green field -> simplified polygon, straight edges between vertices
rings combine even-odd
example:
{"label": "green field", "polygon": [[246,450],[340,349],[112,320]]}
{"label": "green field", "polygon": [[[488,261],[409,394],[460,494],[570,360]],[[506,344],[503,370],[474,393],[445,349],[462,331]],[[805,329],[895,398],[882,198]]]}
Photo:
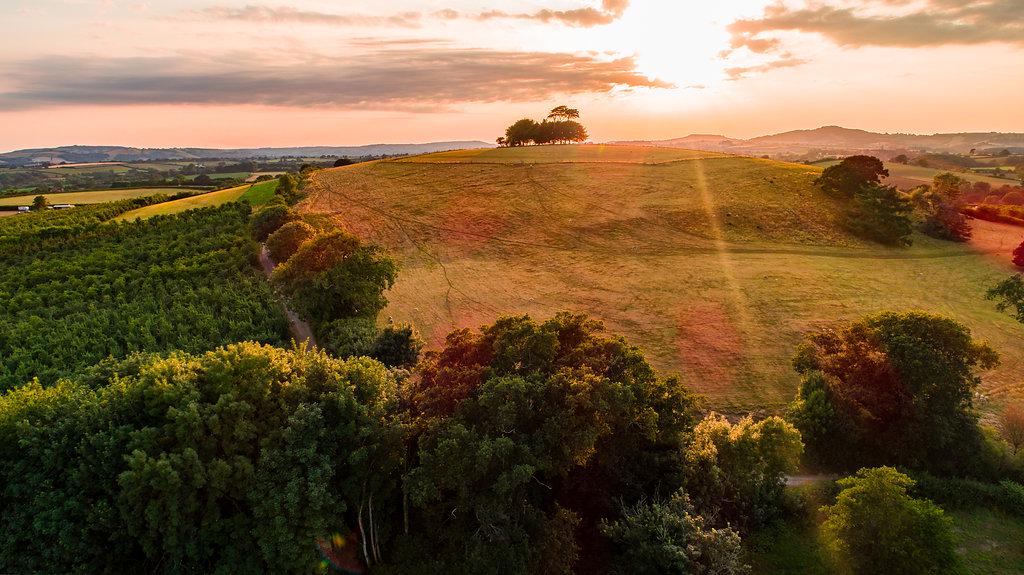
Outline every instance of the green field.
{"label": "green field", "polygon": [[[51,204],[88,204],[101,203],[125,199],[150,196],[161,194],[168,195],[184,192],[192,192],[201,193],[203,190],[192,190],[180,188],[133,188],[129,189],[119,189],[43,194]],[[0,206],[31,205],[35,195],[4,197],[0,198]]]}
{"label": "green field", "polygon": [[119,221],[129,221],[139,218],[145,219],[153,216],[174,214],[193,209],[216,206],[235,201],[245,201],[255,206],[264,204],[272,198],[277,186],[277,180],[253,184],[248,184],[195,196],[149,206],[128,212],[115,219]]}
{"label": "green field", "polygon": [[[947,512],[952,519],[958,541],[957,550],[961,563],[955,572],[961,575],[1010,575],[1024,572],[1024,521],[1001,512],[983,508]],[[833,572],[824,547],[820,541],[816,525],[783,523],[759,533],[752,542],[751,561],[754,575],[828,575]]]}
{"label": "green field", "polygon": [[821,168],[685,150],[594,146],[553,146],[448,153],[361,164],[317,173],[301,211],[327,214],[355,233],[392,251],[403,265],[384,316],[413,323],[435,348],[454,327],[476,327],[504,314],[528,313],[543,318],[563,309],[589,312],[642,348],[656,368],[681,374],[687,384],[708,395],[712,407],[725,411],[779,410],[793,398],[798,382],[789,362],[802,334],[885,309],[920,308],[947,314],[965,323],[1003,354],[1002,365],[984,376],[982,407],[1003,403],[1007,394],[1024,393],[1023,327],[984,300],[985,291],[1012,271],[1008,256],[1017,230],[985,222],[977,223],[977,241],[965,246],[916,236],[913,249],[890,249],[863,243],[840,230],[838,206],[812,188]]}

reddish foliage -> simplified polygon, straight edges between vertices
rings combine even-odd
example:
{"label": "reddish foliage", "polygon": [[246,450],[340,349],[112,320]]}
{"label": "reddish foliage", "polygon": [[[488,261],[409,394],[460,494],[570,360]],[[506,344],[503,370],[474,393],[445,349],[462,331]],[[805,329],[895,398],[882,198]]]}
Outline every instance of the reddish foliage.
{"label": "reddish foliage", "polygon": [[1012,261],[1016,266],[1024,267],[1024,241],[1012,252],[1013,257]]}

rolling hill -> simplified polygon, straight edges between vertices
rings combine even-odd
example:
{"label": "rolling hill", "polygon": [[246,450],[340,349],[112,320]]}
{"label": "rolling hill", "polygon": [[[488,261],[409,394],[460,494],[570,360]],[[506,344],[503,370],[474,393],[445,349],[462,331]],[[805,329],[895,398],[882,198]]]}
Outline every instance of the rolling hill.
{"label": "rolling hill", "polygon": [[618,142],[614,144],[689,148],[751,155],[770,154],[799,154],[811,151],[822,151],[840,155],[864,151],[877,152],[907,150],[931,152],[968,153],[971,149],[1007,149],[1024,152],[1024,133],[953,133],[928,135],[879,133],[836,126],[826,126],[809,130],[796,130],[748,139],[732,138],[724,136],[693,135],[667,140]]}
{"label": "rolling hill", "polygon": [[365,239],[386,246],[403,266],[384,315],[415,324],[432,346],[437,346],[451,329],[485,324],[500,315],[529,313],[543,318],[563,309],[589,312],[642,348],[656,368],[681,374],[685,382],[706,394],[713,408],[734,412],[752,409],[779,410],[792,399],[798,382],[789,362],[801,334],[884,309],[921,308],[957,317],[1003,353],[1003,364],[985,376],[986,406],[1023,392],[1024,360],[1019,344],[1024,328],[983,299],[986,289],[1011,272],[1006,256],[1020,230],[979,222],[977,242],[966,246],[917,237],[913,249],[890,249],[869,245],[844,233],[839,224],[839,207],[811,187],[820,168],[708,152],[627,146],[547,146],[452,152],[362,164],[318,172],[300,210],[326,214]]}
{"label": "rolling hill", "polygon": [[339,156],[358,157],[392,155],[418,154],[459,149],[488,148],[494,145],[478,141],[451,141],[416,144],[382,144],[342,147],[325,146],[237,149],[188,148],[138,148],[119,146],[67,146],[19,150],[0,154],[0,167],[14,167],[30,165],[64,163],[126,162],[170,160],[238,159],[263,158]]}

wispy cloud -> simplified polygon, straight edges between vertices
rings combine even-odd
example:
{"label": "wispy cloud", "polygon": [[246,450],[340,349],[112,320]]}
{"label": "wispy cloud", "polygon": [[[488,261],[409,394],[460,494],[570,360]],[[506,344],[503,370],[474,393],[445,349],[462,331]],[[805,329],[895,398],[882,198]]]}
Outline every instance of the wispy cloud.
{"label": "wispy cloud", "polygon": [[730,80],[738,80],[754,74],[759,74],[778,69],[796,67],[808,63],[807,60],[796,58],[789,54],[786,54],[781,57],[759,65],[732,67],[726,68],[725,71]]}
{"label": "wispy cloud", "polygon": [[202,55],[156,58],[123,58],[103,59],[50,57],[10,63],[2,71],[11,89],[0,94],[0,111],[71,105],[198,104],[349,108],[396,108],[432,110],[460,103],[543,100],[558,94],[599,93],[619,88],[664,88],[670,85],[637,73],[633,57],[605,60],[588,55],[518,52],[426,46],[415,49],[386,50],[343,61],[326,58],[309,58],[299,64],[246,54],[212,56]]}
{"label": "wispy cloud", "polygon": [[410,11],[387,15],[324,12],[307,10],[286,6],[247,5],[242,7],[215,6],[188,13],[192,18],[256,22],[314,24],[338,26],[385,27],[399,27],[414,28],[422,26],[425,20],[459,20],[464,19],[481,21],[505,19],[535,21],[545,23],[557,23],[578,27],[591,27],[609,24],[621,17],[629,5],[629,0],[602,0],[600,6],[589,6],[565,10],[542,9],[534,12],[512,12],[496,9],[479,12],[462,12],[452,9],[437,10],[429,13]]}
{"label": "wispy cloud", "polygon": [[1024,0],[925,0],[921,2],[906,0],[865,0],[858,7],[816,0],[806,2],[801,8],[792,8],[780,1],[766,7],[761,17],[737,20],[728,26],[732,49],[746,48],[753,52],[764,53],[781,49],[781,42],[776,35],[785,32],[818,34],[842,47],[880,46],[913,48],[929,46],[1003,43],[1024,46]]}

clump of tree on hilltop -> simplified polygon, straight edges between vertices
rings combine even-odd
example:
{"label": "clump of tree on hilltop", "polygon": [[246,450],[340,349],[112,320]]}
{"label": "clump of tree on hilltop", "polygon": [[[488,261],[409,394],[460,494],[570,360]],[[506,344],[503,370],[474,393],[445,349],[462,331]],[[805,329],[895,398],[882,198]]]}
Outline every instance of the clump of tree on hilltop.
{"label": "clump of tree on hilltop", "polygon": [[551,110],[548,116],[539,123],[531,119],[521,119],[507,128],[504,136],[500,137],[496,140],[499,146],[508,147],[516,147],[528,145],[563,144],[587,141],[588,133],[583,125],[577,121],[581,115],[578,110],[562,105]]}

